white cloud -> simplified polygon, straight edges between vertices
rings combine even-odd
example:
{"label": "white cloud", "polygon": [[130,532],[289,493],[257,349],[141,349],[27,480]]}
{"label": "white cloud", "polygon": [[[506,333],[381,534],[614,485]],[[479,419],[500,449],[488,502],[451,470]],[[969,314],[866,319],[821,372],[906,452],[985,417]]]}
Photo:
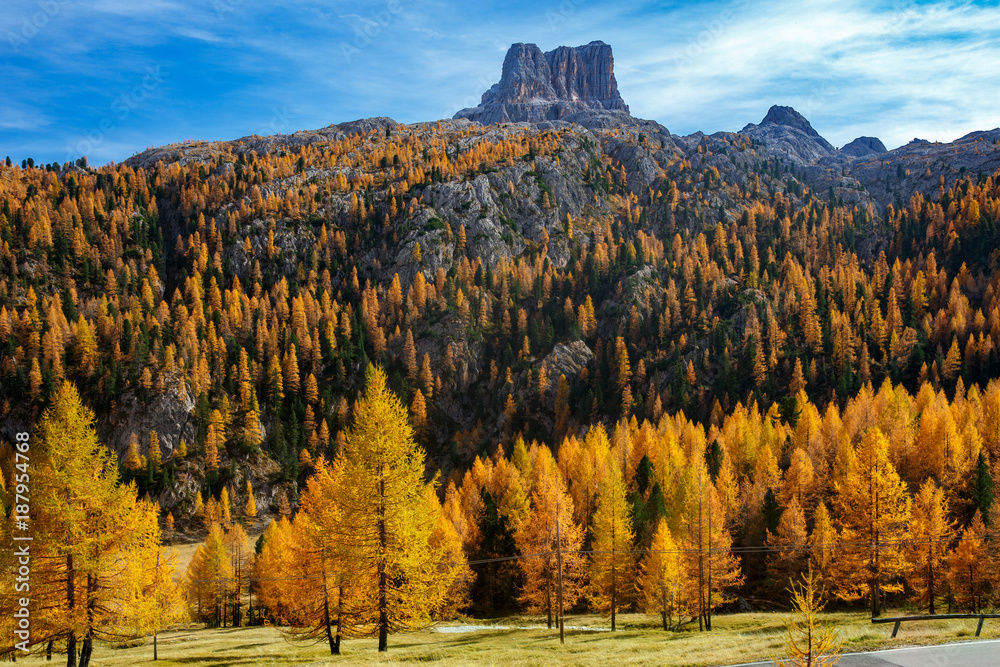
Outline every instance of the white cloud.
{"label": "white cloud", "polygon": [[[991,114],[997,100],[993,94],[1000,77],[990,65],[1000,59],[1000,46],[994,37],[1000,25],[1000,9],[965,4],[912,7],[898,13],[859,2],[824,2],[803,4],[780,0],[741,9],[737,6],[725,19],[707,17],[702,28],[683,39],[650,49],[629,67],[619,67],[621,88],[630,90],[633,114],[654,118],[683,131],[737,130],[747,122],[758,122],[771,103],[795,105],[831,142],[840,145],[854,138],[848,134],[862,129],[891,146],[907,142],[921,126],[925,135],[953,139],[971,130],[998,124]],[[904,108],[912,122],[899,124],[898,108]],[[755,108],[755,116],[744,115]]]}

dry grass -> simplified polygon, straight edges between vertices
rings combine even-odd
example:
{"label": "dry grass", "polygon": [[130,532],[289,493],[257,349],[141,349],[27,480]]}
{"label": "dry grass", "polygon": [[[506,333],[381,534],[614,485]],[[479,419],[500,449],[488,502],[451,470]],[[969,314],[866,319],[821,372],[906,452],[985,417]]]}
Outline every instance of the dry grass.
{"label": "dry grass", "polygon": [[[158,662],[152,663],[152,641],[130,648],[99,647],[95,651],[95,665],[129,667],[136,665],[233,667],[241,665],[351,665],[407,665],[430,663],[457,666],[575,665],[601,667],[613,665],[724,665],[771,658],[783,655],[786,613],[747,613],[715,616],[712,632],[699,633],[695,624],[675,633],[658,630],[654,619],[640,615],[621,615],[618,633],[576,629],[571,627],[608,628],[607,620],[597,616],[568,616],[565,647],[558,643],[558,632],[544,628],[544,619],[533,617],[512,617],[490,621],[467,621],[471,624],[509,627],[451,634],[435,628],[390,637],[388,654],[378,654],[375,640],[346,640],[341,657],[331,656],[325,644],[306,645],[287,642],[276,628],[185,629],[160,634]],[[896,640],[888,640],[892,625],[872,625],[863,612],[825,614],[827,621],[836,623],[846,652],[947,642],[974,635],[976,620],[922,622],[903,625]],[[988,619],[982,637],[1000,638],[1000,623]],[[35,657],[20,664],[58,664],[58,657],[51,663]],[[458,621],[442,627],[463,625]]]}
{"label": "dry grass", "polygon": [[194,554],[201,542],[193,542],[189,543],[178,543],[163,546],[161,552],[166,555],[174,554],[177,558],[174,579],[179,580],[185,574]]}

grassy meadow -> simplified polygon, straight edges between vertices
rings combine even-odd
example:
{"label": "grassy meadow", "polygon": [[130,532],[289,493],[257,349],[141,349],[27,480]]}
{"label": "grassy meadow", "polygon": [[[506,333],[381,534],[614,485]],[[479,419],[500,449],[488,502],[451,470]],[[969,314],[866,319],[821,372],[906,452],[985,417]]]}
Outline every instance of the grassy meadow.
{"label": "grassy meadow", "polygon": [[[786,612],[720,615],[713,618],[713,632],[698,632],[696,623],[676,632],[662,632],[651,618],[640,614],[620,614],[618,632],[607,632],[608,620],[596,615],[567,616],[566,645],[559,645],[558,631],[545,628],[544,618],[521,616],[500,619],[455,621],[408,634],[390,636],[389,652],[379,655],[375,639],[344,641],[341,656],[331,656],[326,643],[308,644],[287,642],[276,627],[205,629],[194,625],[159,635],[159,661],[154,664],[152,641],[148,638],[144,643],[123,648],[101,645],[95,648],[93,665],[104,667],[132,667],[136,665],[231,667],[243,665],[333,665],[344,666],[437,664],[455,666],[575,665],[601,667],[612,665],[723,665],[781,657],[784,653]],[[838,612],[825,614],[826,621],[836,623],[845,652],[949,642],[974,636],[976,620],[937,621],[903,624],[897,638],[890,641],[891,625],[872,625],[864,612]],[[1000,639],[1000,622],[987,620],[982,637]],[[25,665],[58,664],[66,658],[57,655],[51,664],[38,657],[17,661]],[[493,628],[461,632],[467,628]]]}

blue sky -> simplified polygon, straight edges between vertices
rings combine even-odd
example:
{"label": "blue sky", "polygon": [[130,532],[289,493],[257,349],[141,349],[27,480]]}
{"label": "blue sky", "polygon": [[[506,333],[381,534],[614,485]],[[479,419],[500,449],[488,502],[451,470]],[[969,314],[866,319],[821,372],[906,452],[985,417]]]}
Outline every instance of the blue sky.
{"label": "blue sky", "polygon": [[384,115],[401,122],[431,121],[472,105],[499,76],[505,51],[512,42],[534,42],[544,50],[601,39],[613,45],[618,86],[633,115],[658,120],[675,133],[734,131],[761,119],[771,104],[794,105],[837,147],[860,135],[878,136],[891,148],[917,137],[948,142],[970,131],[1000,126],[1000,9],[986,2],[921,2],[750,0],[715,2],[595,3],[573,0],[447,2],[443,0],[385,0],[352,2],[293,0],[6,0],[0,21],[0,156],[62,162],[86,154],[94,164],[122,160],[147,147],[188,139],[215,140],[316,128],[361,117]]}

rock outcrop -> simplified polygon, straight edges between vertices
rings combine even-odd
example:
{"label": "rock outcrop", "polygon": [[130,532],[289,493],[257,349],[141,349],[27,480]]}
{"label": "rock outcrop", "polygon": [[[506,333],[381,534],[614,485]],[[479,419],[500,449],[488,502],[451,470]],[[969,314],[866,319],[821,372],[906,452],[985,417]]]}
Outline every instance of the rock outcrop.
{"label": "rock outcrop", "polygon": [[115,409],[105,414],[97,423],[97,431],[102,440],[123,462],[128,450],[131,433],[136,434],[142,447],[148,442],[148,435],[153,429],[157,432],[161,450],[161,458],[165,460],[184,438],[189,446],[196,442],[198,431],[198,423],[194,414],[195,402],[188,392],[180,393],[172,387],[166,391],[140,395],[133,391],[127,392],[118,397]]}
{"label": "rock outcrop", "polygon": [[550,376],[557,379],[561,375],[565,375],[568,380],[575,380],[585,368],[589,366],[594,358],[593,351],[582,341],[577,340],[566,344],[562,343],[556,344],[552,351],[547,355],[539,366],[545,365]]}
{"label": "rock outcrop", "polygon": [[853,157],[866,157],[887,152],[886,146],[877,138],[863,136],[857,138],[845,145],[840,149],[841,153]]}
{"label": "rock outcrop", "polygon": [[501,79],[485,93],[479,106],[461,110],[454,116],[486,124],[508,122],[559,120],[584,111],[615,112],[623,116],[628,115],[628,108],[618,92],[611,46],[601,41],[595,41],[580,47],[562,47],[544,53],[534,44],[517,43],[510,47],[504,61]]}

